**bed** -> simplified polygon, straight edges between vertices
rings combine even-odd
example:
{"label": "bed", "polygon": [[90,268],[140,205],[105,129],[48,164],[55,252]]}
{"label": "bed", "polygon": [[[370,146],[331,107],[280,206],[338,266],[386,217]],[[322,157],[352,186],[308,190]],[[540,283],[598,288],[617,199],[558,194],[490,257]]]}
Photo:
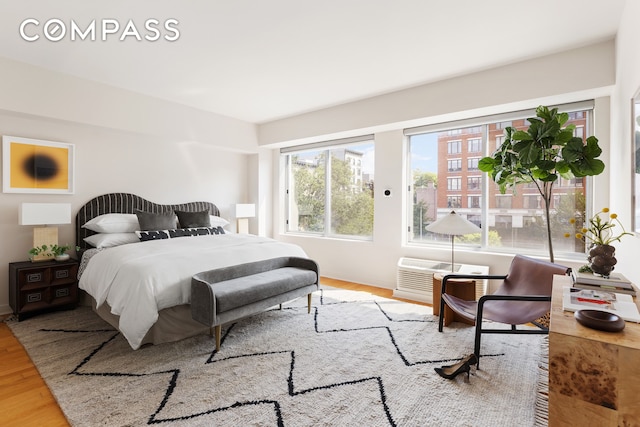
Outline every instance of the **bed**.
{"label": "bed", "polygon": [[[211,202],[195,202],[172,205],[157,204],[129,193],[112,193],[95,197],[80,208],[76,216],[76,242],[81,260],[78,287],[88,294],[92,307],[97,314],[120,331],[134,350],[144,345],[175,341],[198,334],[208,333],[210,329],[191,319],[190,300],[191,277],[199,272],[283,256],[308,257],[299,246],[259,236],[231,233],[223,229],[225,220],[220,218],[218,208]],[[178,212],[181,218],[201,217],[205,211],[211,220],[211,227],[179,227],[148,232],[128,228],[124,231],[120,222],[113,226],[116,220],[131,221],[132,214],[145,215],[138,211],[160,218]],[[139,216],[140,224],[146,223],[147,218]],[[106,217],[112,222],[103,222]]]}

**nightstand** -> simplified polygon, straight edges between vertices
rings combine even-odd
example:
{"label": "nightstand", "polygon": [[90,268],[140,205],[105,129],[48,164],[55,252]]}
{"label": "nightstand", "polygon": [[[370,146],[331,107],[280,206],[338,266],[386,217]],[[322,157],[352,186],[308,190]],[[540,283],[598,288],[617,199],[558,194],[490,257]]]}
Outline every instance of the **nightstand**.
{"label": "nightstand", "polygon": [[37,314],[52,310],[76,308],[78,300],[78,284],[77,280],[78,266],[78,260],[71,259],[66,261],[15,262],[9,264],[9,301],[14,313],[20,321]]}

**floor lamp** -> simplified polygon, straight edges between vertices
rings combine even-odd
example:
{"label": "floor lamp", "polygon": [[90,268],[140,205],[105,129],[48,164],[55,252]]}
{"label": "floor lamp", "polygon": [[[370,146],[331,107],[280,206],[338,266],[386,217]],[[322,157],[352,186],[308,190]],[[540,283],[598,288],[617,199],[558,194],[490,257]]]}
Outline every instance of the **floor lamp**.
{"label": "floor lamp", "polygon": [[477,233],[481,232],[481,230],[478,226],[457,214],[455,211],[451,211],[450,213],[427,226],[425,230],[432,232],[451,236],[451,271],[454,272],[454,239],[456,235],[463,235]]}

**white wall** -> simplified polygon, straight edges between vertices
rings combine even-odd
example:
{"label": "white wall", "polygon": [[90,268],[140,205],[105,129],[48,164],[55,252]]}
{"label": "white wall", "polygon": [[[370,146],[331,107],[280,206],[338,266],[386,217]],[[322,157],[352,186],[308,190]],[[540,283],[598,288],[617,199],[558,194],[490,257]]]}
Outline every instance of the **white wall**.
{"label": "white wall", "polygon": [[[261,146],[282,146],[352,135],[375,133],[375,212],[373,241],[353,241],[286,234],[280,220],[283,205],[276,205],[274,211],[274,227],[277,238],[299,244],[319,263],[321,274],[330,277],[394,289],[396,282],[396,263],[401,256],[407,256],[445,261],[450,259],[450,247],[434,248],[411,246],[406,243],[406,219],[404,214],[407,201],[406,167],[404,163],[405,141],[402,131],[405,127],[492,114],[545,105],[596,98],[596,129],[603,132],[596,134],[607,156],[609,151],[609,97],[615,83],[615,42],[609,41],[577,49],[398,92],[260,125],[258,130]],[[512,255],[456,250],[456,262],[490,266],[492,273],[506,272]],[[274,164],[275,194],[283,194],[282,169],[275,155]],[[597,185],[596,199],[608,197],[608,188]],[[584,264],[586,260],[556,260],[574,267]],[[382,190],[392,189],[393,197],[382,197]],[[599,179],[608,184],[608,172]]]}
{"label": "white wall", "polygon": [[[637,23],[637,18],[640,14],[640,2],[634,1],[627,1],[620,25],[617,38],[616,65],[616,88],[612,97],[612,118],[611,122],[612,138],[612,149],[610,163],[611,174],[610,197],[610,204],[612,211],[617,212],[627,229],[631,229],[631,219],[633,214],[632,193],[632,168],[631,99],[640,87],[640,27]],[[618,263],[616,270],[628,276],[636,283],[640,283],[640,268],[638,264],[638,255],[640,251],[640,238],[637,234],[635,237],[624,237],[620,243],[616,243],[616,256]]]}
{"label": "white wall", "polygon": [[[235,228],[233,205],[239,202],[254,202],[249,175],[250,157],[259,150],[254,125],[124,91],[110,91],[104,86],[51,73],[33,67],[0,61],[3,77],[0,81],[0,134],[75,144],[75,174],[76,190],[74,195],[40,195],[0,193],[0,233],[3,237],[0,246],[0,314],[10,312],[8,296],[8,262],[27,260],[32,243],[32,227],[18,225],[18,208],[21,202],[71,202],[73,216],[81,205],[95,196],[109,192],[131,192],[157,203],[179,203],[200,200],[215,202]],[[59,242],[74,245],[74,225],[59,226]]]}

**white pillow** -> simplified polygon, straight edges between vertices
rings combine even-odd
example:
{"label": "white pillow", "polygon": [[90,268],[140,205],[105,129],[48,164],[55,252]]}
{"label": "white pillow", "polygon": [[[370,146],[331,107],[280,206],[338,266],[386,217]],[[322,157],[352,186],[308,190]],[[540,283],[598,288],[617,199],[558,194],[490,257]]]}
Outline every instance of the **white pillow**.
{"label": "white pillow", "polygon": [[227,220],[218,216],[210,215],[210,223],[211,227],[217,227],[219,226],[224,227],[230,224]]}
{"label": "white pillow", "polygon": [[100,233],[131,233],[140,229],[139,223],[136,214],[120,214],[112,213],[98,216],[85,223],[82,227]]}
{"label": "white pillow", "polygon": [[106,248],[131,243],[139,242],[138,236],[133,232],[128,233],[106,233],[95,234],[87,237],[83,240],[96,248]]}

